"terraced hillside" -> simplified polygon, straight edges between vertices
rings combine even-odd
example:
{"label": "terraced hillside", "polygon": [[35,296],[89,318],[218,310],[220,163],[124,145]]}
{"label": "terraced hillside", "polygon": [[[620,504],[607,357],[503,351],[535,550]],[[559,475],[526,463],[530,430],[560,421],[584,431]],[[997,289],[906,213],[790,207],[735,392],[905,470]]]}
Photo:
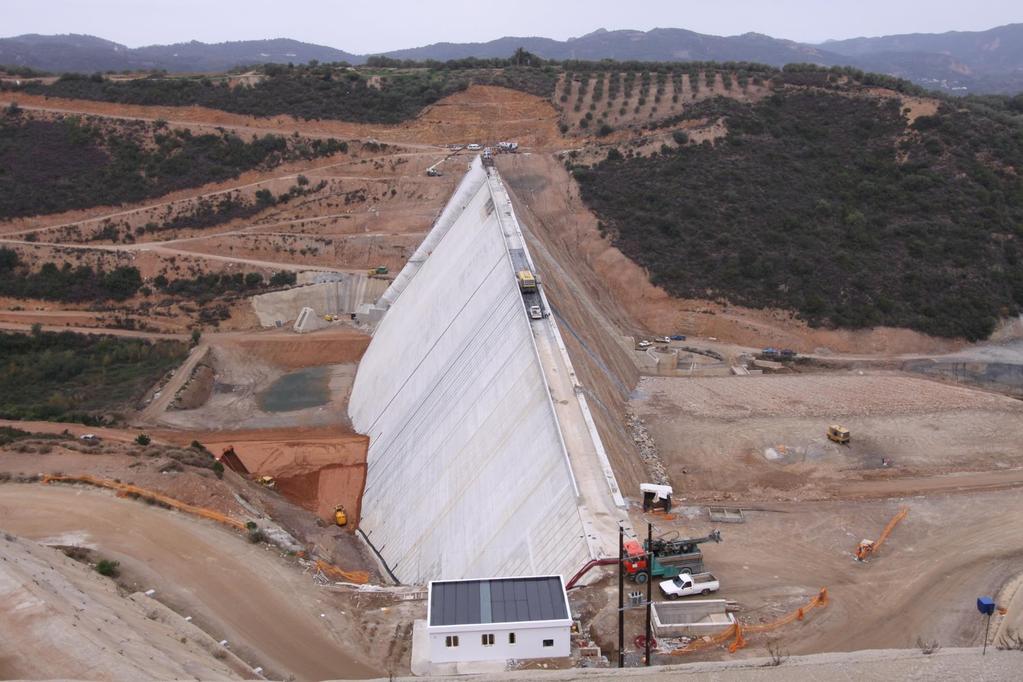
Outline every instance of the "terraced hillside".
{"label": "terraced hillside", "polygon": [[850,328],[905,327],[942,337],[987,338],[999,319],[1017,315],[1023,306],[1023,186],[1017,170],[1023,165],[1023,117],[1009,107],[919,99],[848,83],[827,88],[784,85],[756,103],[719,97],[690,104],[677,121],[720,120],[727,132],[720,140],[696,143],[681,132],[670,146],[638,153],[627,147],[604,149],[605,159],[591,167],[575,167],[582,194],[618,247],[650,272],[652,281],[678,298],[719,300],[747,306],[792,309],[813,325]]}

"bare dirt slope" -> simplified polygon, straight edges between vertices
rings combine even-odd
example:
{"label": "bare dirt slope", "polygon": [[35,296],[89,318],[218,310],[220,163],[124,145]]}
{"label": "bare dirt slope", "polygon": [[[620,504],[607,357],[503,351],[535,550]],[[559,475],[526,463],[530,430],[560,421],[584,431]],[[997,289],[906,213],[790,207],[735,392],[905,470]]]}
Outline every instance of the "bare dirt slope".
{"label": "bare dirt slope", "polygon": [[[264,667],[272,678],[291,674],[309,680],[373,676],[378,672],[353,658],[360,647],[352,646],[361,636],[350,619],[324,604],[327,595],[319,590],[310,578],[261,545],[249,545],[237,534],[213,525],[101,493],[78,489],[13,486],[0,488],[0,515],[7,530],[41,541],[90,546],[121,562],[141,583],[158,591],[156,596],[179,613],[193,615],[193,622],[227,641],[233,650],[248,661]],[[109,657],[105,656],[99,670],[103,670]]]}
{"label": "bare dirt slope", "polygon": [[[0,538],[0,628],[4,633],[4,654],[0,658],[0,676],[4,679],[101,677],[112,681],[162,678],[243,679],[254,675],[249,667],[220,649],[215,640],[174,613],[141,594],[121,594],[111,580],[66,557],[62,553],[8,533]],[[41,642],[46,644],[45,655],[40,648]]]}

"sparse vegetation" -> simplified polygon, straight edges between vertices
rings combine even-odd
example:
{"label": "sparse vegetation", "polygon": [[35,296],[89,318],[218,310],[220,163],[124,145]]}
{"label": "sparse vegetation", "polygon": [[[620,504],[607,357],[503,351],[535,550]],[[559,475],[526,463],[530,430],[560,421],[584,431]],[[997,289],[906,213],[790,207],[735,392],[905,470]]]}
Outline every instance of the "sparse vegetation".
{"label": "sparse vegetation", "polygon": [[2,366],[0,373],[0,417],[12,419],[35,419],[99,424],[111,420],[111,415],[136,400],[162,375],[181,361],[187,353],[187,344],[170,341],[148,342],[144,340],[85,334],[44,332],[38,335],[0,333],[0,355]]}
{"label": "sparse vegetation", "polygon": [[18,89],[33,94],[134,104],[173,106],[198,105],[246,115],[267,116],[286,114],[305,119],[336,119],[359,122],[396,123],[414,117],[425,107],[474,83],[504,86],[546,96],[552,93],[558,70],[527,53],[528,58],[498,59],[469,59],[446,62],[406,62],[380,57],[372,57],[365,68],[357,69],[337,64],[284,65],[268,64],[260,68],[265,77],[254,85],[231,86],[225,81],[216,82],[204,77],[169,78],[160,74],[138,80],[116,81],[76,74],[66,74],[50,86],[31,82]]}
{"label": "sparse vegetation", "polygon": [[0,201],[0,218],[34,215],[98,205],[138,201],[176,190],[224,180],[256,167],[272,167],[292,158],[314,158],[342,151],[348,145],[334,139],[310,141],[267,135],[246,141],[232,133],[194,135],[186,129],[162,129],[151,123],[138,121],[116,122],[71,116],[59,121],[7,115],[0,118]]}
{"label": "sparse vegetation", "polygon": [[24,264],[16,251],[0,246],[0,295],[18,298],[31,298],[72,302],[86,302],[108,300],[123,300],[132,296],[138,291],[142,283],[139,271],[136,267],[120,266],[109,271],[95,270],[88,265],[72,266],[69,262],[59,266],[51,262],[44,263],[39,270],[34,271]]}
{"label": "sparse vegetation", "polygon": [[135,440],[136,444],[143,446],[148,446],[151,442],[151,437],[147,434],[141,433],[136,436]]}

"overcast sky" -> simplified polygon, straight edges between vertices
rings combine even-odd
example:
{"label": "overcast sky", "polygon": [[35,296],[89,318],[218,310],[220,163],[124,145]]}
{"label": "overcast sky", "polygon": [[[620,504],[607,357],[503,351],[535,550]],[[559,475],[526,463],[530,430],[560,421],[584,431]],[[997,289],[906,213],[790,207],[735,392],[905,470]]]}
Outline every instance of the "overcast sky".
{"label": "overcast sky", "polygon": [[200,40],[204,42],[285,37],[326,45],[356,53],[374,53],[444,41],[481,42],[507,35],[565,38],[582,35],[596,29],[675,27],[718,35],[733,35],[753,31],[777,37],[811,42],[852,37],[917,32],[941,32],[951,30],[982,30],[1003,24],[1023,21],[1023,0],[723,0],[504,0],[374,0],[0,0],[0,37],[29,33],[87,33],[132,46]]}

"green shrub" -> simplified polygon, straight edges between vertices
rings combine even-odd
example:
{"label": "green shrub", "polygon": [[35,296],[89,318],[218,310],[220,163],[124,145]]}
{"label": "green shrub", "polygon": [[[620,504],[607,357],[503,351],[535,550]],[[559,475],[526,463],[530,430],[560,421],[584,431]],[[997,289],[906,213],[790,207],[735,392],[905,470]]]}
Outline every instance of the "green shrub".
{"label": "green shrub", "polygon": [[118,577],[120,573],[119,562],[105,559],[101,559],[96,565],[95,570],[101,575],[112,578]]}

